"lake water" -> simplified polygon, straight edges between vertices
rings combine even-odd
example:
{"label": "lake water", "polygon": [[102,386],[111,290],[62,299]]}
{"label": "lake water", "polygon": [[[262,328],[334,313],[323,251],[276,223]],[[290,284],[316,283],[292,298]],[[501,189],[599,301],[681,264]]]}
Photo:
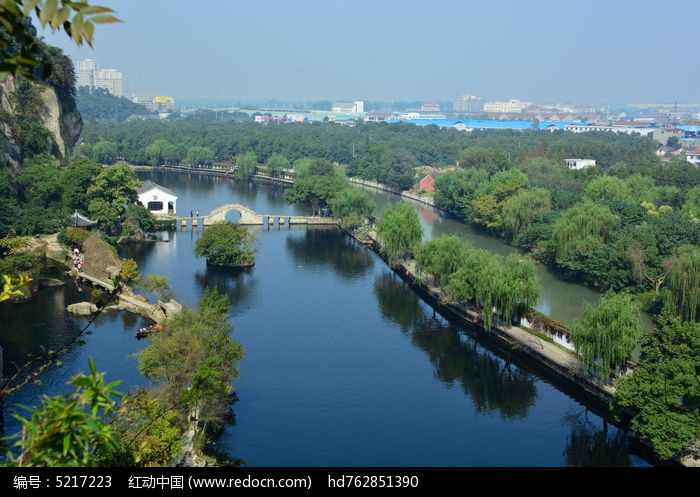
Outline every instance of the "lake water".
{"label": "lake water", "polygon": [[[335,228],[253,227],[259,250],[254,268],[243,271],[214,269],[193,256],[193,248],[204,227],[163,232],[167,241],[124,248],[120,256],[135,258],[142,274],[166,275],[179,303],[194,306],[206,288],[216,287],[230,296],[232,334],[247,352],[240,364],[240,378],[233,384],[239,398],[232,407],[236,421],[226,428],[216,447],[254,467],[336,466],[423,466],[427,467],[528,466],[651,466],[629,448],[626,434],[598,414],[576,391],[532,364],[525,363],[436,314],[375,255]],[[91,326],[84,345],[73,347],[63,358],[63,368],[53,368],[42,376],[43,385],[30,385],[5,401],[4,420],[7,435],[17,431],[19,424],[11,417],[17,403],[35,405],[40,395],[67,392],[66,382],[76,371],[85,370],[90,356],[111,380],[121,380],[122,391],[145,383],[138,373],[133,355],[147,345],[148,340],[137,340],[133,332],[145,322],[130,313],[104,313]],[[5,373],[11,368],[6,357],[18,357],[49,342],[53,347],[78,333],[85,322],[69,317],[64,306],[84,296],[72,283],[63,288],[44,289],[31,303],[16,305],[0,304],[1,342],[6,352]],[[178,213],[205,213],[224,203],[238,203],[264,214],[309,215],[307,207],[287,204],[283,189],[214,177],[155,172],[139,172],[140,179],[149,179],[172,190],[178,197]],[[598,293],[560,281],[540,267],[545,290],[539,309],[566,323],[576,316],[583,301],[596,302]],[[453,232],[502,254],[513,249],[473,231],[429,207],[416,205],[427,237]],[[399,197],[372,190],[378,209]]]}

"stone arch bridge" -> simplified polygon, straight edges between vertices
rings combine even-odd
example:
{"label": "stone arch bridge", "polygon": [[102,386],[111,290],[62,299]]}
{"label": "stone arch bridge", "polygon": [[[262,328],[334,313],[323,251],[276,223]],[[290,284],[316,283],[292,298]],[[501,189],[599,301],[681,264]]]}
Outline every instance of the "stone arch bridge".
{"label": "stone arch bridge", "polygon": [[205,226],[226,220],[227,213],[232,210],[239,212],[241,216],[238,222],[241,225],[264,225],[267,220],[268,226],[273,226],[276,222],[278,226],[298,224],[303,225],[337,225],[337,220],[331,217],[311,216],[300,216],[259,214],[247,207],[240,204],[225,204],[214,209],[207,215],[203,217],[203,225]]}

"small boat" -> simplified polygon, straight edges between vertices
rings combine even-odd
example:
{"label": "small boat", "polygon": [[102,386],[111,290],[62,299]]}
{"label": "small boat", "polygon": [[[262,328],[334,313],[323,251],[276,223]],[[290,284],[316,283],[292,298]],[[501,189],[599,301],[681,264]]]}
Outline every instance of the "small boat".
{"label": "small boat", "polygon": [[136,337],[140,339],[148,336],[150,332],[150,327],[141,327],[143,328],[139,328],[136,332]]}
{"label": "small boat", "polygon": [[156,324],[140,328],[136,332],[136,337],[140,339],[149,336],[152,332],[161,331],[164,329],[161,323]]}

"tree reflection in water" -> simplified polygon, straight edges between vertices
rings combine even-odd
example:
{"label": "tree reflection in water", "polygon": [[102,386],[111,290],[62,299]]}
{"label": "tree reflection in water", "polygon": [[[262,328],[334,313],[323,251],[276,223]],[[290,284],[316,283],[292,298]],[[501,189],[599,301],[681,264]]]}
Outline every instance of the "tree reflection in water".
{"label": "tree reflection in water", "polygon": [[436,316],[426,313],[426,307],[420,303],[418,296],[393,274],[383,273],[376,278],[374,288],[382,317],[400,326],[402,332],[410,337],[412,343],[427,354],[431,363],[435,368],[437,377],[449,386],[459,382],[465,394],[472,398],[477,412],[484,413],[497,411],[502,418],[525,418],[530,408],[535,405],[536,393],[535,376],[498,356],[483,347],[457,327]]}
{"label": "tree reflection in water", "polygon": [[294,258],[295,264],[310,267],[317,267],[326,265],[332,268],[337,275],[344,279],[355,279],[369,271],[374,265],[374,256],[368,249],[362,250],[347,250],[350,246],[362,247],[359,243],[335,226],[325,227],[315,227],[303,228],[299,236],[291,236],[287,238],[286,243],[287,248]]}
{"label": "tree reflection in water", "polygon": [[613,433],[609,432],[607,420],[596,417],[603,425],[597,427],[588,417],[588,409],[583,409],[564,415],[564,422],[571,425],[571,429],[564,452],[566,464],[571,467],[628,467],[632,466],[629,455],[628,440],[625,432],[615,429]]}

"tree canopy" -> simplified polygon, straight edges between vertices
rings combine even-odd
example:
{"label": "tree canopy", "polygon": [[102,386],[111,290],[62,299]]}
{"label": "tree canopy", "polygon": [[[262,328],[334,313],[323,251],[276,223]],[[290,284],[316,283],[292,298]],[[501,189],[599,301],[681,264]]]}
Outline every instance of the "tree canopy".
{"label": "tree canopy", "polygon": [[607,292],[601,299],[597,307],[585,302],[582,312],[571,328],[572,339],[577,352],[581,357],[585,367],[604,383],[608,383],[611,379],[611,373],[617,372],[626,366],[642,332],[641,311],[639,302],[627,293],[621,293]]}
{"label": "tree canopy", "polygon": [[617,381],[613,407],[618,416],[632,415],[632,429],[650,444],[656,456],[663,460],[668,460],[678,455],[692,442],[700,439],[700,387],[698,367],[700,363],[700,324],[684,321],[677,316],[663,312],[656,320],[654,328],[642,336],[640,358],[631,374],[623,376]]}
{"label": "tree canopy", "polygon": [[228,221],[223,221],[207,226],[204,230],[201,237],[196,241],[194,252],[195,257],[205,257],[208,264],[213,266],[232,267],[246,267],[254,265],[256,250],[255,239],[244,226]]}
{"label": "tree canopy", "polygon": [[399,259],[413,256],[414,251],[422,240],[423,230],[415,210],[412,205],[406,202],[399,202],[386,206],[378,222],[377,233],[382,249],[391,265]]}

